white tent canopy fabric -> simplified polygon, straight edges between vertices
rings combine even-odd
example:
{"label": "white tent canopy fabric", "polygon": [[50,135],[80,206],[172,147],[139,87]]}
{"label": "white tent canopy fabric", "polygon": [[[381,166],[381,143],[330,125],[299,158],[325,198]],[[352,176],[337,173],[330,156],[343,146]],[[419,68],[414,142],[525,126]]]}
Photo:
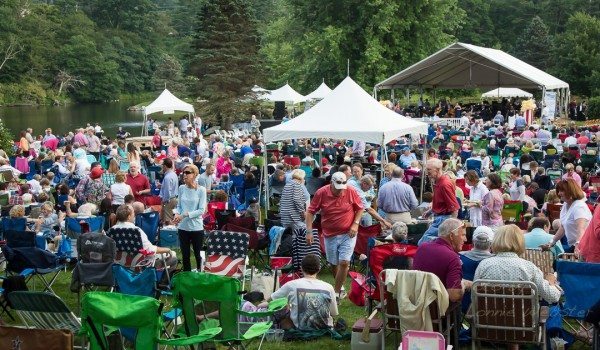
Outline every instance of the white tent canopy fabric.
{"label": "white tent canopy fabric", "polygon": [[266,97],[269,101],[282,101],[296,103],[303,102],[307,99],[305,97],[296,91],[288,84],[287,84],[282,87],[276,90],[272,90]]}
{"label": "white tent canopy fabric", "polygon": [[287,122],[264,130],[263,134],[265,142],[270,142],[289,139],[306,138],[326,138],[358,140],[381,145],[386,144],[402,135],[409,134],[427,134],[428,124],[409,118],[403,117],[382,105],[366,92],[348,76],[327,96],[312,108],[299,116]]}
{"label": "white tent canopy fabric", "polygon": [[193,105],[192,105],[181,100],[172,94],[169,90],[165,89],[159,96],[157,99],[144,108],[144,114],[147,115],[159,112],[163,112],[165,114],[172,114],[176,111],[183,111],[191,113],[195,112]]}
{"label": "white tent canopy fabric", "polygon": [[326,82],[322,82],[318,88],[306,96],[307,101],[308,100],[313,99],[322,99],[326,97],[332,90],[324,83]]}
{"label": "white tent canopy fabric", "polygon": [[532,98],[533,94],[517,88],[507,88],[501,87],[496,89],[495,89],[482,94],[482,98],[487,98],[504,97],[508,98],[513,97],[523,97]]}
{"label": "white tent canopy fabric", "polygon": [[495,88],[501,86],[509,86],[518,88],[547,90],[562,89],[569,89],[569,84],[502,51],[458,42],[441,50],[381,82],[376,85],[375,89],[390,89],[410,86],[428,88]]}

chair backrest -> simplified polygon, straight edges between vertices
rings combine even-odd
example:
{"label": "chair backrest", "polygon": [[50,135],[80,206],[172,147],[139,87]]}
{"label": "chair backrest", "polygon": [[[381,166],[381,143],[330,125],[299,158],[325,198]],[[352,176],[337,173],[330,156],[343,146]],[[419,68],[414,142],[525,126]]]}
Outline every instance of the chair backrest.
{"label": "chair backrest", "polygon": [[147,236],[150,242],[155,243],[158,231],[160,218],[160,214],[157,212],[150,212],[146,213],[140,213],[135,215],[135,225],[141,228]]}
{"label": "chair backrest", "polygon": [[124,294],[145,296],[154,297],[156,294],[157,288],[156,290],[157,279],[156,270],[151,267],[138,272],[132,270],[122,265],[114,264],[112,267],[112,273],[117,291]]}
{"label": "chair backrest", "polygon": [[102,292],[87,292],[81,300],[82,310],[81,316],[82,322],[82,330],[89,338],[91,350],[109,349],[108,343],[105,336],[106,326],[137,329],[134,341],[134,349],[155,349],[158,336],[161,326],[159,311],[161,307],[158,300],[150,297]]}
{"label": "chair backrest", "polygon": [[523,221],[521,216],[523,211],[523,205],[521,201],[505,201],[503,206],[502,213],[503,220],[517,223]]}
{"label": "chair backrest", "polygon": [[244,192],[244,200],[246,204],[247,206],[252,198],[258,199],[259,197],[259,189],[257,188],[249,188],[251,189],[246,189]]}
{"label": "chair backrest", "polygon": [[35,238],[36,236],[35,232],[28,231],[22,230],[11,230],[13,229],[4,231],[4,238],[6,241],[6,245],[11,248],[23,248],[34,247],[36,246],[36,242]]}
{"label": "chair backrest", "polygon": [[66,217],[65,223],[66,233],[68,237],[75,239],[82,233],[82,229],[81,222],[85,222],[89,228],[89,232],[98,233],[102,232],[104,227],[104,216],[95,216],[97,217],[81,218],[76,218]]}
{"label": "chair backrest", "polygon": [[555,219],[559,219],[560,217],[560,213],[562,208],[562,204],[557,204],[547,203],[546,207],[549,220],[551,224]]}
{"label": "chair backrest", "polygon": [[539,297],[536,285],[529,281],[506,281],[476,280],[473,284],[471,291],[472,295],[472,309],[473,321],[471,326],[473,340],[487,340],[492,341],[497,340],[519,342],[537,342],[539,338]]}
{"label": "chair backrest", "polygon": [[95,156],[90,154],[89,153],[86,157],[89,163],[91,164],[97,161]]}
{"label": "chair backrest", "polygon": [[554,273],[553,265],[554,257],[551,251],[543,251],[540,249],[526,249],[522,257],[522,258],[531,262],[535,264],[545,275]]}
{"label": "chair backrest", "polygon": [[244,227],[229,223],[224,225],[221,229],[224,231],[236,232],[245,233],[248,235],[248,249],[256,249],[258,246],[258,233],[254,230]]}
{"label": "chair backrest", "polygon": [[110,237],[102,233],[87,232],[80,235],[77,239],[77,251],[79,260],[85,263],[100,263],[113,262],[116,256],[116,242]]}
{"label": "chair backrest", "polygon": [[237,277],[241,276],[244,272],[249,243],[249,237],[246,233],[226,231],[214,230],[208,235],[207,244],[205,270],[206,272],[219,275]]}
{"label": "chair backrest", "polygon": [[8,294],[8,299],[11,304],[11,308],[15,310],[25,325],[28,327],[43,329],[67,329],[77,334],[81,328],[81,324],[79,320],[62,300],[54,294],[45,292],[25,291],[15,291]]}
{"label": "chair backrest", "polygon": [[564,292],[564,303],[561,312],[563,316],[583,320],[591,308],[598,300],[598,294],[590,291],[596,291],[599,284],[600,286],[600,264],[565,260],[559,258],[556,262],[556,267],[559,283]]}
{"label": "chair backrest", "polygon": [[174,276],[172,281],[174,298],[181,304],[185,325],[185,332],[189,335],[198,333],[199,326],[196,316],[195,306],[197,301],[214,302],[218,303],[220,327],[222,328],[221,338],[226,339],[238,339],[238,311],[241,301],[241,285],[238,279],[206,273],[180,272]]}
{"label": "chair backrest", "polygon": [[1,221],[2,225],[2,229],[4,232],[12,230],[13,231],[25,231],[26,229],[27,219],[23,217],[19,218],[17,218],[3,217]]}
{"label": "chair backrest", "polygon": [[382,231],[381,224],[376,224],[368,227],[359,226],[358,231],[356,242],[354,249],[354,253],[359,254],[368,254],[368,244],[369,238],[379,236]]}
{"label": "chair backrest", "polygon": [[154,254],[146,256],[142,253],[143,245],[140,234],[137,228],[118,228],[112,227],[107,233],[108,236],[115,240],[117,253],[115,259],[115,263],[132,268],[140,268],[153,266],[156,255]]}
{"label": "chair backrest", "polygon": [[[416,253],[417,247],[416,245],[412,245],[401,243],[391,243],[387,244],[384,244],[372,247],[369,253],[369,258],[368,262],[371,275],[378,279],[380,272],[384,270],[384,262],[390,257],[402,257],[413,258]],[[373,293],[373,297],[380,298],[379,287],[379,283],[377,283],[375,292]]]}
{"label": "chair backrest", "polygon": [[127,172],[129,169],[130,165],[129,161],[121,160],[119,163],[119,170],[125,172]]}
{"label": "chair backrest", "polygon": [[230,218],[234,218],[236,215],[236,211],[234,210],[215,210],[214,212],[216,223],[216,227],[217,229],[221,229],[222,227],[228,223]]}

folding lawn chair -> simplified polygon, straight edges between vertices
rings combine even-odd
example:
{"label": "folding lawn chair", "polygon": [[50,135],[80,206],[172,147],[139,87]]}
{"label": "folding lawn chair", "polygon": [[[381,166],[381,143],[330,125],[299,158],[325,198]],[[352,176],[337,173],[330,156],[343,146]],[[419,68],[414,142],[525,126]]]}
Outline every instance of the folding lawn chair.
{"label": "folding lawn chair", "polygon": [[58,256],[48,251],[43,250],[36,247],[35,238],[35,233],[26,231],[6,231],[6,245],[3,249],[7,262],[7,271],[14,274],[18,274],[22,273],[28,269],[32,269],[28,279],[33,279],[35,290],[35,284],[36,278],[40,280],[44,286],[43,291],[48,291],[54,294],[52,287],[59,274],[65,267],[61,262]]}
{"label": "folding lawn chair", "polygon": [[[564,292],[564,301],[561,305],[561,314],[564,318],[568,318],[576,321],[580,329],[584,329],[588,336],[592,335],[594,331],[591,327],[586,327],[583,321],[591,308],[599,299],[598,294],[590,291],[597,291],[600,287],[600,264],[572,261],[562,259],[565,255],[560,255],[556,262],[556,268],[560,285]],[[567,321],[562,323],[569,328],[569,332],[573,333],[577,336],[579,332],[577,328]],[[593,344],[596,346],[600,346],[600,344]],[[590,338],[581,340],[587,341]],[[566,255],[568,257],[573,255]]]}
{"label": "folding lawn chair", "polygon": [[379,236],[382,231],[381,224],[376,224],[368,227],[359,226],[358,231],[356,242],[354,249],[354,254],[352,260],[352,267],[355,268],[356,266],[356,261],[361,254],[366,255],[368,254],[368,242],[370,238]]}
{"label": "folding lawn chair", "polygon": [[256,261],[258,260],[263,265],[265,265],[265,261],[262,259],[265,254],[266,245],[261,247],[259,246],[259,242],[261,238],[259,234],[256,230],[252,230],[247,228],[238,226],[233,224],[227,224],[222,227],[222,231],[237,232],[244,233],[248,235],[248,249],[250,258]]}
{"label": "folding lawn chair", "polygon": [[247,233],[216,230],[208,234],[206,245],[206,260],[204,266],[204,271],[211,274],[233,277],[242,279],[242,288],[245,283],[245,272],[247,261],[247,256],[250,238]]}
{"label": "folding lawn chair", "polygon": [[156,243],[160,219],[160,214],[157,212],[150,212],[146,213],[140,213],[135,215],[135,225],[140,228],[147,234],[148,239],[152,244]]}
{"label": "folding lawn chair", "polygon": [[108,330],[114,327],[135,329],[133,341],[134,348],[138,350],[155,350],[159,344],[170,346],[188,346],[202,343],[211,339],[221,332],[221,328],[217,327],[202,330],[198,330],[189,336],[169,339],[158,338],[162,327],[162,320],[160,316],[162,305],[158,300],[148,297],[116,293],[96,292],[90,292],[83,296],[82,305],[82,331],[90,340],[90,350],[105,350],[109,348],[106,336]]}
{"label": "folding lawn chair", "polygon": [[[214,340],[218,342],[226,343],[231,348],[240,345],[245,348],[243,343],[259,337],[263,339],[265,334],[272,326],[272,321],[255,321],[247,330],[239,319],[239,316],[257,319],[268,317],[272,317],[274,313],[286,307],[287,303],[287,298],[274,300],[269,303],[268,310],[264,312],[244,312],[240,310],[242,289],[240,282],[234,278],[204,273],[182,272],[173,277],[173,294],[178,306],[183,309],[185,335],[196,334],[200,328],[196,315],[196,308],[197,302],[201,302],[203,312],[206,316],[208,303],[217,303],[218,321],[208,320],[207,324],[218,322],[222,331]],[[262,339],[258,347],[262,346]]]}

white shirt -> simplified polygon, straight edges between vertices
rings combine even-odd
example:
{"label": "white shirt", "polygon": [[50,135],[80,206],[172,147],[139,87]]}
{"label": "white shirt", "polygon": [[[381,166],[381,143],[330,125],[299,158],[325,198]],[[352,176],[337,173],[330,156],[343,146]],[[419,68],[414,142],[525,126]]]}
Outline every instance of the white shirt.
{"label": "white shirt", "polygon": [[573,145],[577,145],[577,140],[574,136],[570,136],[566,138],[564,142],[566,144],[569,146]]}
{"label": "white shirt", "polygon": [[287,296],[290,307],[290,316],[296,328],[302,329],[306,329],[310,328],[310,316],[317,314],[320,309],[314,310],[320,306],[329,304],[329,314],[327,322],[330,327],[333,327],[333,320],[332,316],[337,316],[338,312],[335,293],[331,284],[314,278],[302,278],[288,282],[272,294],[271,299],[286,298]]}
{"label": "white shirt", "polygon": [[560,220],[561,224],[564,229],[567,240],[569,245],[573,245],[581,238],[577,231],[576,220],[581,218],[585,219],[589,222],[592,217],[592,215],[584,199],[580,200],[575,200],[570,206],[566,203],[562,206],[560,214]]}
{"label": "white shirt", "polygon": [[[488,189],[481,181],[476,185],[470,189],[469,200],[474,201],[482,201],[483,197],[490,191]],[[482,211],[481,207],[474,206],[469,208],[470,218],[470,222],[472,226],[476,227],[482,225]]]}
{"label": "white shirt", "polygon": [[129,194],[131,190],[130,186],[128,184],[124,183],[115,183],[111,185],[110,190],[112,196],[112,200],[111,204],[114,205],[120,205],[124,204],[124,200],[125,196]]}

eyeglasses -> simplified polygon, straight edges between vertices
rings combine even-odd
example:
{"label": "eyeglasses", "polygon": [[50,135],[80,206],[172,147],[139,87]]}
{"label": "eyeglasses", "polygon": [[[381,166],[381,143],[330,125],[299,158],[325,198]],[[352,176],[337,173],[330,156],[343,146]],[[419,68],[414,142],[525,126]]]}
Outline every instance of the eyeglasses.
{"label": "eyeglasses", "polygon": [[465,223],[461,223],[461,225],[450,231],[451,233],[456,232],[460,229],[463,228],[467,227],[466,226]]}
{"label": "eyeglasses", "polygon": [[335,183],[340,185],[345,184],[348,182],[346,181],[334,181]]}
{"label": "eyeglasses", "polygon": [[186,175],[193,174],[193,172],[191,171],[183,171],[183,174]]}

